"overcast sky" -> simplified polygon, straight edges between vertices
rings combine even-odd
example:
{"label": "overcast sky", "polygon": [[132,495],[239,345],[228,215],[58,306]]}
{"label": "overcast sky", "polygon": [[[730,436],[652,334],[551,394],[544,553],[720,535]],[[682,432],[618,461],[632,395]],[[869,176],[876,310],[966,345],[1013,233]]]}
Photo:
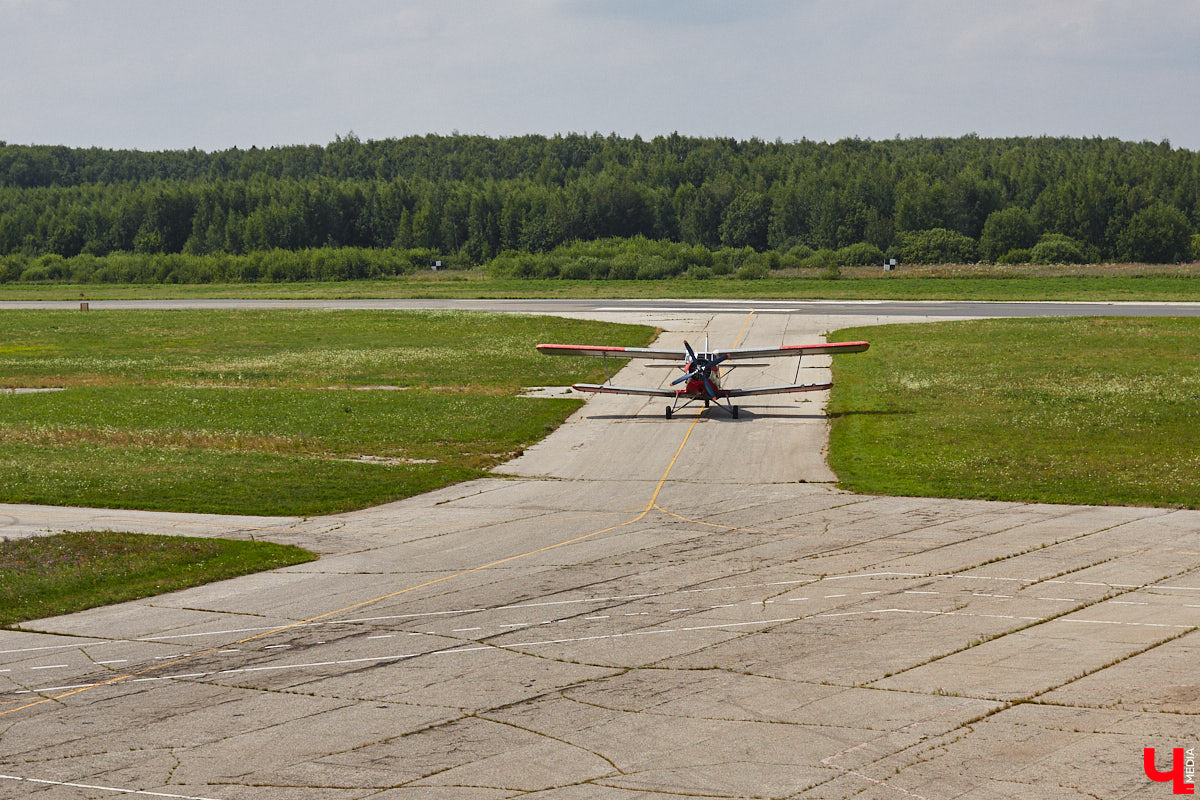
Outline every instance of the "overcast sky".
{"label": "overcast sky", "polygon": [[454,132],[500,136],[573,132],[652,136],[669,133],[774,140],[956,136],[1068,135],[1150,140],[1200,151],[1200,0],[455,0],[235,0],[0,0],[0,141],[148,149],[247,147],[326,142],[353,131],[363,140]]}

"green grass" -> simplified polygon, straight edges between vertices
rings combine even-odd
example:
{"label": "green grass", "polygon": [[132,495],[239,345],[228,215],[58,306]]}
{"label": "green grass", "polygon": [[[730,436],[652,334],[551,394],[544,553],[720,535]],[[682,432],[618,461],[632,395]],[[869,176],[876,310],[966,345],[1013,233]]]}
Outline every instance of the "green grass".
{"label": "green grass", "polygon": [[317,556],[298,547],[271,543],[108,532],[81,532],[0,542],[0,626],[7,627],[23,621],[79,611],[96,606],[142,598],[246,574],[312,561]]}
{"label": "green grass", "polygon": [[68,312],[4,312],[5,332],[0,342],[0,387],[66,387],[66,391],[29,394],[0,393],[0,502],[302,516],[355,509],[399,499],[475,477],[543,437],[579,406],[580,401],[514,397],[522,385],[558,385],[602,378],[604,365],[543,357],[533,347],[543,340],[643,345],[655,334],[651,328],[549,318],[455,312]]}
{"label": "green grass", "polygon": [[479,271],[413,275],[387,280],[305,283],[108,285],[0,284],[0,300],[200,299],[247,298],[255,299],[474,298],[660,298],[835,299],[881,299],[1119,301],[1186,301],[1200,299],[1200,267],[1101,265],[1083,267],[906,266],[892,274],[877,268],[845,268],[837,280],[826,279],[816,269],[793,275],[775,275],[759,281],[717,277],[709,280],[613,281],[585,281],[530,279],[494,279]]}
{"label": "green grass", "polygon": [[1200,406],[1200,319],[1075,318],[955,322],[848,329],[831,334],[831,339],[869,339],[873,345],[867,354],[836,360],[831,412],[834,419],[829,461],[844,488],[865,493],[1107,505],[1135,505],[1200,508],[1200,451],[1196,446]]}

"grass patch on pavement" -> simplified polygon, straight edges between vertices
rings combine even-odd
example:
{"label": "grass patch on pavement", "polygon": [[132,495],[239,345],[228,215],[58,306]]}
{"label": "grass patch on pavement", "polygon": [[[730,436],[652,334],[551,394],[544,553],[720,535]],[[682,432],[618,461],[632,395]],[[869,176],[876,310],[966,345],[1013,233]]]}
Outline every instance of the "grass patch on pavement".
{"label": "grass patch on pavement", "polygon": [[1192,318],[1071,318],[973,321],[859,328],[837,331],[830,339],[868,339],[873,345],[867,353],[835,360],[830,463],[844,488],[863,493],[1062,503],[1200,508],[1200,456],[1196,436],[1200,410],[1200,320]]}
{"label": "grass patch on pavement", "polygon": [[553,318],[459,312],[205,311],[130,311],[80,312],[8,311],[0,347],[0,388],[63,388],[54,392],[0,393],[0,502],[302,516],[354,509],[407,497],[477,476],[547,435],[582,401],[515,397],[520,387],[603,379],[603,364],[542,357],[533,347],[539,342],[556,341],[644,345],[655,335],[652,328]]}
{"label": "grass patch on pavement", "polygon": [[0,627],[7,627],[23,621],[79,611],[101,605],[132,600],[265,570],[312,561],[316,555],[294,546],[260,542],[107,532],[76,532],[24,539],[0,541]]}

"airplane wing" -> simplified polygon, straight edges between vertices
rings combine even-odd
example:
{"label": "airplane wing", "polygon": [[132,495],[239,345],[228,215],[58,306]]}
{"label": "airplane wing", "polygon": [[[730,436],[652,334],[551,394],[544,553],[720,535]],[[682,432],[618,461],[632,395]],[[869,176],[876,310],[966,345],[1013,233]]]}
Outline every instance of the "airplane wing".
{"label": "airplane wing", "polygon": [[724,355],[729,360],[753,358],[817,355],[830,355],[842,353],[856,353],[866,351],[869,347],[869,343],[865,341],[852,342],[824,343],[799,345],[791,345],[774,348],[746,348],[722,350],[717,350],[712,354],[717,357]]}
{"label": "airplane wing", "polygon": [[[821,384],[797,384],[739,389],[727,389],[727,396],[731,398],[761,395],[828,390],[833,386],[830,382]],[[722,394],[726,394],[726,390],[722,389]]]}
{"label": "airplane wing", "polygon": [[602,385],[592,384],[573,384],[572,388],[577,391],[599,393],[625,394],[676,398],[676,391],[672,389],[662,388],[623,387],[606,384]]}
{"label": "airplane wing", "polygon": [[674,359],[680,361],[687,355],[683,349],[673,350],[631,347],[548,344],[537,344],[536,349],[543,354],[556,355],[649,359]]}

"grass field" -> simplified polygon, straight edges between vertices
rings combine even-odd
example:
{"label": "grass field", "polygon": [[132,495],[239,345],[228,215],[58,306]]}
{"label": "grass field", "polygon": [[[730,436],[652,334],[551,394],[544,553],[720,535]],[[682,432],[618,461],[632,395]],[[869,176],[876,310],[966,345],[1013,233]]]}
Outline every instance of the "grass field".
{"label": "grass field", "polygon": [[0,542],[0,628],[24,621],[77,611],[101,605],[142,598],[214,581],[310,561],[316,556],[297,547],[270,543],[107,532],[86,532]]}
{"label": "grass field", "polygon": [[848,329],[831,334],[831,339],[870,339],[872,350],[853,359],[837,359],[830,411],[834,418],[829,461],[844,488],[865,493],[1048,502],[1200,508],[1200,450],[1197,446],[1200,412],[1200,319],[1075,318],[955,322]]}
{"label": "grass field", "polygon": [[0,300],[65,300],[203,298],[304,299],[411,298],[686,298],[809,299],[1163,301],[1200,300],[1200,265],[1170,266],[1114,265],[1054,266],[939,265],[935,266],[905,266],[889,274],[876,267],[843,268],[836,279],[821,270],[798,270],[758,280],[733,279],[638,281],[586,281],[490,278],[482,271],[426,273],[376,281],[180,285],[172,284],[136,285],[98,284],[68,285],[42,284],[0,284]]}
{"label": "grass field", "polygon": [[513,395],[524,385],[556,385],[603,377],[603,364],[579,365],[538,355],[533,346],[540,341],[598,341],[639,346],[653,338],[653,329],[555,318],[449,312],[72,312],[18,311],[4,313],[5,331],[0,343],[0,388],[64,388],[57,392],[0,393],[0,501],[246,514],[309,515],[359,508],[405,497],[474,477],[543,437],[579,405],[577,400],[519,398]]}

